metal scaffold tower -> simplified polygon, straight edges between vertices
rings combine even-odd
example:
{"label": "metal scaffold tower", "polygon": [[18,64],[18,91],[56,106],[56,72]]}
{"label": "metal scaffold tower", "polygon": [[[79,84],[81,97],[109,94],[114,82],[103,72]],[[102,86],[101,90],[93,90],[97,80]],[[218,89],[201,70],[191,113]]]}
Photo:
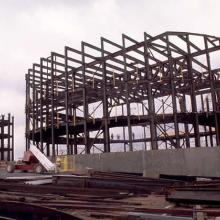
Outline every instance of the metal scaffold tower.
{"label": "metal scaffold tower", "polygon": [[9,116],[1,115],[0,118],[0,160],[3,161],[13,161],[14,159],[14,117],[9,114],[7,115]]}
{"label": "metal scaffold tower", "polygon": [[113,42],[105,38],[101,38],[100,46],[95,46],[85,42],[81,42],[81,49],[77,50],[66,46],[63,54],[52,52],[48,58],[40,58],[39,64],[35,63],[26,75],[26,148],[33,144],[48,155],[54,156],[63,152],[70,154],[119,151],[150,150],[213,146],[219,145],[220,99],[220,63],[218,59],[220,54],[220,38],[207,35],[182,32],[166,32],[156,36],[145,33],[142,41],[138,41],[123,34],[121,44]]}

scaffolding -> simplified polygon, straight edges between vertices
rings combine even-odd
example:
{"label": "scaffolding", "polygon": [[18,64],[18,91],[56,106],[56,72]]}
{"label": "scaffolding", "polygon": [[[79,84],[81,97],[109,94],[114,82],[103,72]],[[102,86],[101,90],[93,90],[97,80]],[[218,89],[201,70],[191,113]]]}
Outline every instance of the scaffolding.
{"label": "scaffolding", "polygon": [[14,159],[14,117],[9,114],[7,115],[9,116],[1,115],[0,118],[0,160],[3,161],[13,161]]}
{"label": "scaffolding", "polygon": [[220,38],[207,35],[182,32],[166,32],[156,36],[145,33],[142,41],[138,41],[124,34],[122,36],[122,44],[116,43],[102,37],[100,47],[82,41],[80,51],[66,46],[63,54],[52,52],[48,58],[40,58],[39,64],[34,63],[26,75],[26,148],[33,144],[48,155],[54,156],[61,153],[62,148],[66,154],[76,154],[100,152],[146,150],[198,147],[210,147],[219,145],[219,125],[220,73],[218,57],[220,53]]}

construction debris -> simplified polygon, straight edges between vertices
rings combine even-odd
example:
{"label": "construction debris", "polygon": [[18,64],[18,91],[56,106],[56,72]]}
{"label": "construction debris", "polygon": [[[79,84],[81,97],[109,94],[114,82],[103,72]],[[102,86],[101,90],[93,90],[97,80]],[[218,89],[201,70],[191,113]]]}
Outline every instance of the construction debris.
{"label": "construction debris", "polygon": [[[181,180],[169,179],[156,179],[143,177],[135,174],[127,173],[101,172],[93,171],[88,175],[77,174],[71,175],[58,175],[24,176],[7,178],[0,180],[0,213],[5,217],[14,218],[10,213],[14,213],[23,219],[25,207],[32,210],[31,217],[35,213],[38,219],[42,219],[46,216],[50,219],[132,219],[166,219],[181,220],[196,219],[195,216],[205,215],[210,220],[220,215],[220,206],[219,197],[220,181],[216,180],[202,181],[190,180],[186,177]],[[183,203],[188,205],[179,207]],[[11,212],[7,212],[10,208]],[[198,209],[198,204],[201,204]]]}
{"label": "construction debris", "polygon": [[195,204],[216,205],[220,205],[220,180],[207,180],[203,181],[196,181],[181,187],[170,187],[169,190],[169,194],[166,199],[171,202],[177,203],[177,204],[181,203],[190,204]]}

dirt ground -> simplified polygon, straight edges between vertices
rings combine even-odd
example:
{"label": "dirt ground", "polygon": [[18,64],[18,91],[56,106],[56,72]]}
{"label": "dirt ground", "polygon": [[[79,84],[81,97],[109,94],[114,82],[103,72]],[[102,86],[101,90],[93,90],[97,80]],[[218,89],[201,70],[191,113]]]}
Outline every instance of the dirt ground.
{"label": "dirt ground", "polygon": [[163,195],[157,195],[151,194],[153,195],[149,195],[145,197],[134,197],[123,199],[123,201],[134,202],[141,203],[144,207],[151,208],[169,208],[173,206],[173,205],[165,200],[165,196]]}

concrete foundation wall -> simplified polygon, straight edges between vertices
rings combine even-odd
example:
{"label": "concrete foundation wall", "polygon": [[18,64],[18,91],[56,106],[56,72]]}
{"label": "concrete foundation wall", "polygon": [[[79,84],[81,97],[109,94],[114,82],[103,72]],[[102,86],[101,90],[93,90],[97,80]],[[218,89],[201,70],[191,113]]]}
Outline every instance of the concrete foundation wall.
{"label": "concrete foundation wall", "polygon": [[105,171],[110,171],[133,172],[140,173],[144,172],[146,176],[156,177],[159,173],[168,174],[185,175],[208,176],[220,176],[220,147],[214,147],[212,148],[195,148],[172,150],[139,151],[133,152],[126,152],[106,153],[102,154],[80,155],[73,156],[73,163],[76,170],[83,170],[87,167],[93,168],[94,170]]}

